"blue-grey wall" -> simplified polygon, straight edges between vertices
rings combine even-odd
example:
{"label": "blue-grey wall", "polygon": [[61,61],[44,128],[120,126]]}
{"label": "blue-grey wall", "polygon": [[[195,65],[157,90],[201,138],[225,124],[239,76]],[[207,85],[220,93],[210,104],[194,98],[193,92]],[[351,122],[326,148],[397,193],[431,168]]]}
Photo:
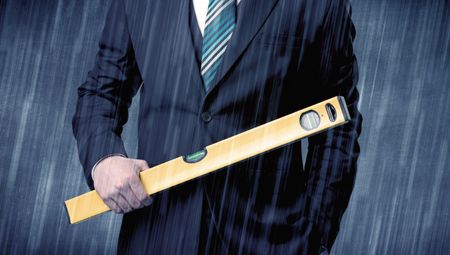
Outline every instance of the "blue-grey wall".
{"label": "blue-grey wall", "polygon": [[[450,250],[450,148],[450,1],[442,0],[419,1],[415,0],[353,0],[354,21],[357,28],[356,51],[360,66],[360,81],[358,86],[361,93],[360,109],[364,116],[363,134],[360,139],[362,150],[355,189],[332,254],[447,254]],[[76,87],[84,81],[87,72],[92,66],[97,43],[105,15],[106,0],[2,0],[0,4],[0,254],[38,253],[43,254],[113,254],[121,218],[111,213],[76,225],[69,225],[62,205],[64,200],[87,190],[78,160],[70,123],[76,101]],[[130,154],[135,156],[137,108],[133,105],[129,122],[125,130],[125,143]]]}

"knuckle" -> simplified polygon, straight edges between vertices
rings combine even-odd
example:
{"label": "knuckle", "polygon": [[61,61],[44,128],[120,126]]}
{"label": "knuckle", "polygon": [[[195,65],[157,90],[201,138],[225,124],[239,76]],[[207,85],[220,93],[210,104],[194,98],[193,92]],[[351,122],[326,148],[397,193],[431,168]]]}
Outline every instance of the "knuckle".
{"label": "knuckle", "polygon": [[125,178],[125,179],[127,183],[131,182],[134,178],[135,177],[134,174],[130,173],[126,175]]}
{"label": "knuckle", "polygon": [[142,204],[138,201],[134,201],[136,202],[133,202],[133,207],[135,208],[139,208],[141,205]]}
{"label": "knuckle", "polygon": [[116,192],[123,190],[125,187],[125,181],[120,181],[118,182],[114,185],[114,187]]}
{"label": "knuckle", "polygon": [[121,189],[117,187],[113,187],[115,188],[112,188],[111,192],[111,196],[115,196],[114,197],[120,194]]}
{"label": "knuckle", "polygon": [[104,198],[103,201],[110,209],[113,209],[113,206],[110,199],[106,198]]}

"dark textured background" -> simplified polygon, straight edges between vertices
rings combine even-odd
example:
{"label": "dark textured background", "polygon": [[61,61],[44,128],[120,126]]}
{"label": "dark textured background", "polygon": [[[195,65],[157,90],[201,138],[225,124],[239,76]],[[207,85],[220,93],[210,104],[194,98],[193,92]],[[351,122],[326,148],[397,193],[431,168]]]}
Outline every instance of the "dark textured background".
{"label": "dark textured background", "polygon": [[[449,1],[441,0],[420,1],[394,0],[353,0],[353,11],[357,34],[355,46],[360,66],[360,81],[358,86],[361,93],[360,109],[364,116],[363,134],[360,139],[362,150],[355,189],[332,254],[447,254],[450,250],[450,166],[450,133],[450,6]],[[78,160],[70,123],[76,101],[76,88],[84,81],[87,71],[92,67],[96,48],[105,15],[106,0],[0,0],[0,254],[40,253],[45,254],[112,254],[114,250],[121,217],[110,213],[73,226],[68,224],[62,201],[87,190]],[[125,130],[125,144],[131,156],[136,154],[136,104],[132,108],[130,120]]]}

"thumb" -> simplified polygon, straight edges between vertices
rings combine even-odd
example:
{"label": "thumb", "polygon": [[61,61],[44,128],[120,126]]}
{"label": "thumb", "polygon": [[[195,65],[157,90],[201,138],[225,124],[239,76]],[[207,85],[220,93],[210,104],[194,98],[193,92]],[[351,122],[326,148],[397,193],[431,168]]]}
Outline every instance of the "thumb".
{"label": "thumb", "polygon": [[138,168],[138,170],[137,168],[138,172],[140,172],[146,170],[150,168],[148,164],[145,160],[137,160],[136,164]]}

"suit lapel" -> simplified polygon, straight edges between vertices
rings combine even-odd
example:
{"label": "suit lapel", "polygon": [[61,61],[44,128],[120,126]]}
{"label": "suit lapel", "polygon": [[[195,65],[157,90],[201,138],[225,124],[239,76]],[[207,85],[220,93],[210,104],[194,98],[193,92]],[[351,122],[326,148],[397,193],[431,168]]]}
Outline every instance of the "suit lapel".
{"label": "suit lapel", "polygon": [[[185,32],[184,41],[182,44],[187,46],[186,53],[186,63],[196,63],[190,67],[190,74],[191,78],[203,95],[206,94],[204,83],[202,78],[200,69],[201,65],[200,61],[196,55],[196,49],[194,44],[196,35],[198,37],[194,32],[200,33],[201,38],[201,33],[198,29],[198,25],[196,21],[196,18],[192,4],[192,0],[185,0],[181,6],[182,20],[181,24],[182,28]],[[199,31],[192,31],[192,29],[196,29]],[[174,3],[175,5],[179,5],[179,3]],[[201,40],[199,43],[202,44]],[[200,47],[201,50],[201,44]]]}
{"label": "suit lapel", "polygon": [[266,20],[278,0],[241,0],[241,1],[238,7],[237,22],[235,29],[223,57],[221,67],[218,73],[206,95],[206,96],[217,86],[249,44]]}

